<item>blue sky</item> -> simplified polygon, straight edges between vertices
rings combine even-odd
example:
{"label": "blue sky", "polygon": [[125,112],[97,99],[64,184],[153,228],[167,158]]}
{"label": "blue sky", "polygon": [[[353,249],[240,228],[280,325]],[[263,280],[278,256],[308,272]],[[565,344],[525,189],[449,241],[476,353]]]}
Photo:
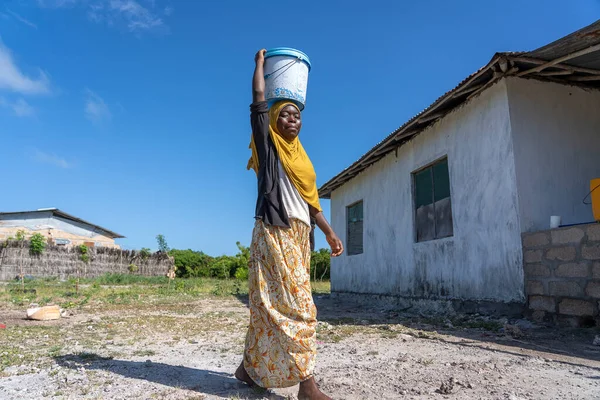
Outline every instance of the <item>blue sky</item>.
{"label": "blue sky", "polygon": [[[250,87],[254,53],[261,48],[285,46],[299,48],[310,56],[312,64],[301,138],[316,168],[319,186],[341,171],[401,124],[488,61],[496,51],[529,51],[593,22],[600,14],[600,0],[559,1],[487,2],[471,0],[377,1],[312,1],[282,3],[241,1],[112,0],[13,0],[0,3],[0,211],[10,211],[55,207],[128,236],[120,242],[126,248],[156,247],[155,235],[163,233],[171,247],[201,250],[214,255],[236,252],[235,242],[250,243],[256,192],[255,175],[245,169],[248,156]],[[317,246],[326,246],[323,236],[317,235]],[[324,201],[325,212],[329,215],[329,203]]]}

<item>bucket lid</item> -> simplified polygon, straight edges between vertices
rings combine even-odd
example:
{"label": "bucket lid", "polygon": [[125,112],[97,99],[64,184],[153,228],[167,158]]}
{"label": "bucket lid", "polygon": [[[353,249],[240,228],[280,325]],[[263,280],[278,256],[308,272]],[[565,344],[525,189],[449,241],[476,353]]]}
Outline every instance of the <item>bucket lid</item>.
{"label": "bucket lid", "polygon": [[311,67],[311,63],[309,57],[303,52],[299,50],[291,48],[285,47],[278,47],[267,50],[265,55],[265,59],[270,57],[279,56],[289,56],[297,58],[305,62],[308,66],[310,72]]}

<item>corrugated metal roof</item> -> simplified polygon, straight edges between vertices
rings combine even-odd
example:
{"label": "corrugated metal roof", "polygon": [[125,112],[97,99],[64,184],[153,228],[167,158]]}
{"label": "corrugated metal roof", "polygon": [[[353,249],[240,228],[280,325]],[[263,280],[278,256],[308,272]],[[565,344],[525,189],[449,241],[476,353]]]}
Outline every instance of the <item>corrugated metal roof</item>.
{"label": "corrugated metal roof", "polygon": [[[486,65],[465,79],[454,88],[440,97],[424,110],[413,117],[377,144],[354,163],[323,185],[319,190],[320,198],[330,198],[332,192],[389,153],[399,147],[433,123],[461,104],[469,100],[502,78],[509,76],[524,76],[529,78],[595,87],[600,88],[600,67],[595,64],[595,58],[600,56],[600,49],[589,51],[590,46],[597,46],[600,39],[595,36],[600,26],[600,20],[593,24],[561,39],[532,52],[496,53]],[[569,64],[561,62],[546,65],[559,58],[564,57],[579,51],[588,53],[584,55],[569,59],[578,64]],[[577,42],[576,37],[587,37],[584,47]],[[548,58],[539,58],[543,54]]]}
{"label": "corrugated metal roof", "polygon": [[[554,60],[572,53],[589,48],[596,45],[600,44],[600,19],[594,23],[584,28],[540,48],[524,54],[530,57],[548,61]],[[565,62],[565,64],[587,68],[600,69],[600,52],[595,52],[571,59]]]}
{"label": "corrugated metal roof", "polygon": [[85,224],[92,227],[105,233],[109,236],[115,239],[120,238],[124,238],[126,237],[107,229],[71,215],[56,208],[41,208],[43,209],[25,211],[7,212],[0,212],[0,215],[24,214],[28,214],[44,212],[50,212],[54,215],[69,220]]}

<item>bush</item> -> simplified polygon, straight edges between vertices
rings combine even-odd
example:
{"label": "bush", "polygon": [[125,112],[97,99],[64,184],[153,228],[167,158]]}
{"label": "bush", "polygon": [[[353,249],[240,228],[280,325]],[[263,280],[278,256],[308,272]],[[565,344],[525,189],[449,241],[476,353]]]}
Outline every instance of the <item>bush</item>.
{"label": "bush", "polygon": [[[248,269],[248,265],[250,257],[250,248],[242,245],[240,242],[236,242],[236,246],[238,247],[238,252],[232,259],[232,264],[230,270],[230,276],[239,279],[247,279]],[[239,273],[242,278],[238,278],[238,269],[243,271]]]}
{"label": "bush", "polygon": [[237,279],[247,279],[248,262],[250,257],[250,249],[237,242],[238,252],[235,256],[227,256],[211,257],[201,252],[190,250],[171,250],[168,254],[174,257],[175,262],[177,277],[183,278],[198,277],[208,277],[224,279],[235,277],[238,270],[242,270],[239,275],[242,277]]}
{"label": "bush", "polygon": [[143,261],[147,260],[151,255],[151,250],[148,248],[142,248],[140,251],[140,255]]}
{"label": "bush", "polygon": [[30,241],[30,253],[34,255],[41,255],[45,249],[46,245],[46,239],[43,235],[39,233],[36,233],[31,236]]}
{"label": "bush", "polygon": [[[173,257],[176,269],[176,274],[178,278],[214,278],[223,279],[234,278],[241,281],[247,280],[249,272],[248,268],[251,252],[249,247],[244,246],[237,242],[238,251],[235,256],[227,256],[211,257],[200,251],[171,249],[168,254]],[[330,251],[327,249],[321,249],[311,253],[310,270],[310,275],[312,280],[330,280]]]}
{"label": "bush", "polygon": [[326,249],[320,249],[320,250],[312,252],[310,266],[310,272],[312,280],[330,280],[330,250]]}
{"label": "bush", "polygon": [[80,253],[80,259],[85,263],[89,262],[90,258],[89,259],[88,248],[86,245],[82,244],[78,246],[78,249]]}
{"label": "bush", "polygon": [[212,262],[213,258],[201,252],[193,251],[189,249],[187,250],[172,250],[168,253],[174,258],[174,262],[177,269],[176,270],[177,277],[185,278],[194,277],[210,277],[210,265]]}
{"label": "bush", "polygon": [[217,258],[211,263],[210,268],[210,277],[222,279],[230,278],[235,265],[236,261],[235,257],[227,256],[222,256]]}
{"label": "bush", "polygon": [[246,268],[238,268],[235,273],[235,278],[239,280],[247,280],[249,275],[249,272],[248,267],[244,267]]}

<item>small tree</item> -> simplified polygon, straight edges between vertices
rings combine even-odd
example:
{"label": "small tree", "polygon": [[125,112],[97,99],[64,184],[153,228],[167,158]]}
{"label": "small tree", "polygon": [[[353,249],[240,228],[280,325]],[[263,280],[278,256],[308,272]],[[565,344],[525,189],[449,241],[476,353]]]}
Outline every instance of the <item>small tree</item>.
{"label": "small tree", "polygon": [[31,236],[30,241],[30,253],[33,255],[41,255],[45,249],[46,245],[46,238],[40,233],[36,233]]}
{"label": "small tree", "polygon": [[235,256],[235,263],[231,271],[232,276],[234,276],[240,280],[246,280],[248,277],[248,266],[250,258],[250,248],[242,245],[239,241],[236,244],[238,248],[238,252]]}
{"label": "small tree", "polygon": [[151,250],[148,248],[142,248],[140,251],[140,255],[143,261],[147,260],[151,255]]}
{"label": "small tree", "polygon": [[[90,259],[88,251],[89,250],[87,246],[83,244],[77,247],[80,254],[80,259],[84,265],[87,265]],[[81,272],[79,265],[79,263],[77,263],[77,271],[76,290],[76,294],[78,294],[79,285]]]}
{"label": "small tree", "polygon": [[23,230],[19,230],[16,232],[15,239],[18,241],[24,241],[25,239],[25,231]]}
{"label": "small tree", "polygon": [[312,252],[310,266],[312,278],[315,282],[317,279],[322,280],[330,278],[330,251],[327,249],[321,249],[317,251]]}
{"label": "small tree", "polygon": [[164,253],[168,253],[170,249],[166,241],[166,239],[164,235],[160,234],[156,236],[159,252],[160,251]]}

